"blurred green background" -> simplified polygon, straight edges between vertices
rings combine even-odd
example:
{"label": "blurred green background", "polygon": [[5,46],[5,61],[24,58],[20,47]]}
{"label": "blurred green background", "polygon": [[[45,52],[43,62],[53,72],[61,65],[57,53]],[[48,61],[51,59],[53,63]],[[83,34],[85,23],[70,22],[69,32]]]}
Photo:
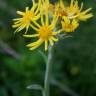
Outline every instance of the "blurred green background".
{"label": "blurred green background", "polygon": [[[23,39],[21,34],[14,34],[14,31],[11,26],[12,26],[12,19],[16,17],[16,11],[19,10],[24,10],[26,6],[31,6],[31,0],[0,0],[0,96],[42,96],[41,92],[34,90],[29,90],[26,88],[28,85],[35,84],[39,84],[43,87],[44,74],[45,68],[45,64],[44,59],[41,52],[41,51],[45,51],[40,48],[34,51],[30,51],[24,46],[28,43],[27,42],[24,38]],[[81,2],[83,1],[84,3],[85,8],[93,7],[92,8],[94,9],[92,11],[94,15],[94,17],[86,22],[82,22],[80,23],[80,27],[72,34],[72,38],[68,38],[63,40],[60,40],[58,45],[57,43],[55,47],[54,48],[54,55],[52,63],[53,63],[53,69],[52,73],[54,77],[57,80],[52,80],[51,89],[51,96],[96,96],[96,0],[77,0]],[[53,2],[55,1],[57,0],[53,0]],[[69,0],[64,0],[67,1]]]}

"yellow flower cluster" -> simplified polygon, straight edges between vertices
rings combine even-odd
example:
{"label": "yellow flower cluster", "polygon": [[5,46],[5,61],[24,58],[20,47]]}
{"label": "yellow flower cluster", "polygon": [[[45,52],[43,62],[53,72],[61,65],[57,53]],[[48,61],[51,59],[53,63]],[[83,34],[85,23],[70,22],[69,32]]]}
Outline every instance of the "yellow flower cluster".
{"label": "yellow flower cluster", "polygon": [[57,15],[62,25],[63,30],[66,32],[74,32],[77,28],[79,26],[79,22],[81,21],[85,21],[90,18],[94,16],[93,15],[92,13],[88,13],[93,9],[91,8],[90,8],[86,10],[82,11],[83,9],[83,4],[82,2],[80,7],[79,8],[78,0],[71,0],[71,4],[70,2],[69,6],[65,4],[64,4],[63,0],[59,0],[59,2],[54,5],[52,4],[51,3],[50,7],[51,5],[50,10],[52,10],[52,14],[54,15],[55,13]]}
{"label": "yellow flower cluster", "polygon": [[[82,11],[83,9],[83,2],[79,8],[78,1],[79,0],[71,0],[71,2],[70,4],[66,6],[63,1],[64,0],[58,0],[60,1],[55,3],[57,4],[51,4],[49,0],[32,0],[32,6],[29,10],[29,6],[28,8],[27,6],[25,12],[17,11],[17,14],[21,16],[20,18],[13,19],[14,22],[13,27],[14,28],[16,28],[15,32],[19,32],[23,30],[24,29],[26,29],[25,34],[23,35],[24,37],[33,38],[37,38],[37,41],[34,42],[27,45],[30,49],[31,50],[38,48],[43,42],[45,46],[45,51],[48,50],[48,46],[50,45],[53,46],[55,42],[57,42],[59,38],[58,39],[58,34],[59,34],[63,32],[74,32],[77,28],[79,26],[79,22],[82,21],[84,21],[92,17],[93,16],[92,13],[88,13],[91,11],[91,8],[90,8],[86,10]],[[34,31],[34,33],[27,35],[29,27],[30,29],[31,27]],[[57,22],[60,22],[61,27],[62,28],[57,30],[57,26],[56,28]]]}

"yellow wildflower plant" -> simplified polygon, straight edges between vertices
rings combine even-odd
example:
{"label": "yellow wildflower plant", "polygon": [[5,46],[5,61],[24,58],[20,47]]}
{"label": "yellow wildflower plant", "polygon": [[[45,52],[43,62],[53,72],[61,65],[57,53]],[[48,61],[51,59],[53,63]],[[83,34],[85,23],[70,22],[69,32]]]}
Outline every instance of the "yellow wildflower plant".
{"label": "yellow wildflower plant", "polygon": [[25,12],[19,11],[17,11],[17,14],[21,16],[20,18],[13,19],[14,23],[12,27],[17,29],[14,31],[17,32],[18,32],[24,29],[25,28],[26,28],[26,32],[25,32],[26,34],[29,28],[30,25],[33,29],[33,24],[32,23],[36,24],[36,22],[40,17],[40,8],[41,0],[38,1],[40,2],[36,3],[35,0],[32,0],[33,4],[32,8],[30,10],[29,7],[26,7],[26,8]]}
{"label": "yellow wildflower plant", "polygon": [[37,33],[36,34],[28,35],[24,35],[24,37],[34,38],[37,37],[38,39],[38,40],[34,42],[27,45],[30,49],[31,50],[33,50],[37,48],[43,43],[45,44],[45,52],[48,48],[49,43],[52,47],[53,45],[55,44],[53,43],[58,41],[58,39],[56,35],[60,33],[62,30],[63,29],[61,29],[57,31],[53,30],[55,29],[58,18],[55,16],[54,15],[53,19],[49,25],[49,21],[50,17],[49,19],[48,14],[47,10],[44,18],[43,14],[44,15],[42,12],[44,11],[41,9],[41,26],[39,23],[36,27],[34,26],[35,31],[37,31]]}

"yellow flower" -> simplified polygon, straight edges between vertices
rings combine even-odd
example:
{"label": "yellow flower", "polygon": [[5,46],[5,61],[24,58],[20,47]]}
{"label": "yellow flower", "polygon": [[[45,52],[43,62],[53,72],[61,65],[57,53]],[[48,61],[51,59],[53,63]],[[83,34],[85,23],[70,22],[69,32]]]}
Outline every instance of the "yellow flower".
{"label": "yellow flower", "polygon": [[79,20],[84,21],[92,17],[94,15],[92,13],[88,13],[91,11],[91,8],[90,8],[86,10],[82,11],[83,7],[83,2],[79,8],[78,0],[71,0],[71,2],[68,7],[68,5],[64,5],[66,4],[62,1],[64,0],[60,0],[60,1],[55,4],[56,5],[51,5],[51,10],[53,7],[52,13],[53,11],[53,16],[54,14],[58,16],[59,19],[60,17],[60,21],[62,25],[63,30],[66,32],[73,32],[79,25],[79,21],[81,21]]}
{"label": "yellow flower", "polygon": [[40,11],[39,13],[40,9],[39,11],[40,8],[41,0],[39,0],[39,1],[38,5],[34,0],[32,0],[33,4],[32,8],[30,10],[29,7],[26,7],[26,8],[25,12],[17,11],[17,15],[18,14],[22,17],[20,18],[13,19],[14,23],[13,26],[13,28],[16,28],[15,32],[18,32],[24,29],[25,27],[26,29],[26,30],[25,34],[28,30],[30,25],[32,27],[33,26],[32,23],[35,23],[40,17]]}
{"label": "yellow flower", "polygon": [[80,8],[77,0],[71,0],[71,3],[69,7],[67,8],[68,16],[69,19],[73,19],[76,18],[76,19],[84,21],[94,16],[93,15],[92,13],[88,13],[93,9],[91,8],[90,8],[86,10],[82,11],[83,9],[83,4],[82,2]]}
{"label": "yellow flower", "polygon": [[79,15],[76,13],[80,12],[80,11],[82,7],[82,3],[80,8],[79,9],[78,2],[77,0],[71,0],[71,2],[69,6],[68,5],[66,12],[67,10],[68,18],[71,19],[75,18]]}
{"label": "yellow flower", "polygon": [[43,8],[41,11],[41,24],[40,26],[39,23],[36,27],[34,26],[35,31],[37,31],[37,33],[36,34],[28,35],[24,35],[24,37],[31,37],[29,38],[37,37],[38,39],[38,40],[34,42],[27,45],[30,49],[31,50],[33,50],[37,48],[43,43],[45,44],[45,52],[48,48],[49,44],[52,46],[55,44],[53,43],[58,41],[58,38],[55,36],[63,30],[61,30],[55,31],[54,28],[55,30],[56,23],[58,18],[55,16],[54,17],[50,24],[49,25],[49,20],[48,13],[47,11],[44,17],[44,14],[42,12],[43,12]]}
{"label": "yellow flower", "polygon": [[54,8],[54,10],[53,15],[55,12],[57,16],[61,18],[64,16],[65,16],[70,19],[74,19],[83,20],[83,21],[88,19],[92,17],[93,15],[92,13],[88,13],[91,11],[91,8],[90,8],[86,10],[82,11],[83,7],[83,3],[82,2],[80,7],[79,8],[78,0],[71,0],[71,2],[69,6],[67,4],[65,7],[65,2],[64,4],[63,0],[60,0],[60,2],[56,3],[53,8]]}
{"label": "yellow flower", "polygon": [[63,17],[63,20],[61,21],[62,27],[65,32],[74,32],[76,30],[79,25],[78,21],[76,19],[70,20],[66,17]]}

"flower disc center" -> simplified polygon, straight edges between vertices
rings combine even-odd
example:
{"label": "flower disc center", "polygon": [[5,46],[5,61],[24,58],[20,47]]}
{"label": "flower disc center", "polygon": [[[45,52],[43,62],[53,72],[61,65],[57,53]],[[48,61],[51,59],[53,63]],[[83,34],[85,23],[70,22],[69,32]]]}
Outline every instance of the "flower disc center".
{"label": "flower disc center", "polygon": [[33,19],[31,18],[34,18],[34,13],[31,11],[27,11],[24,16],[23,19],[24,23],[26,24],[31,23],[29,22]]}
{"label": "flower disc center", "polygon": [[50,28],[46,25],[42,26],[39,30],[40,36],[40,38],[44,40],[47,40],[52,36],[52,32]]}

